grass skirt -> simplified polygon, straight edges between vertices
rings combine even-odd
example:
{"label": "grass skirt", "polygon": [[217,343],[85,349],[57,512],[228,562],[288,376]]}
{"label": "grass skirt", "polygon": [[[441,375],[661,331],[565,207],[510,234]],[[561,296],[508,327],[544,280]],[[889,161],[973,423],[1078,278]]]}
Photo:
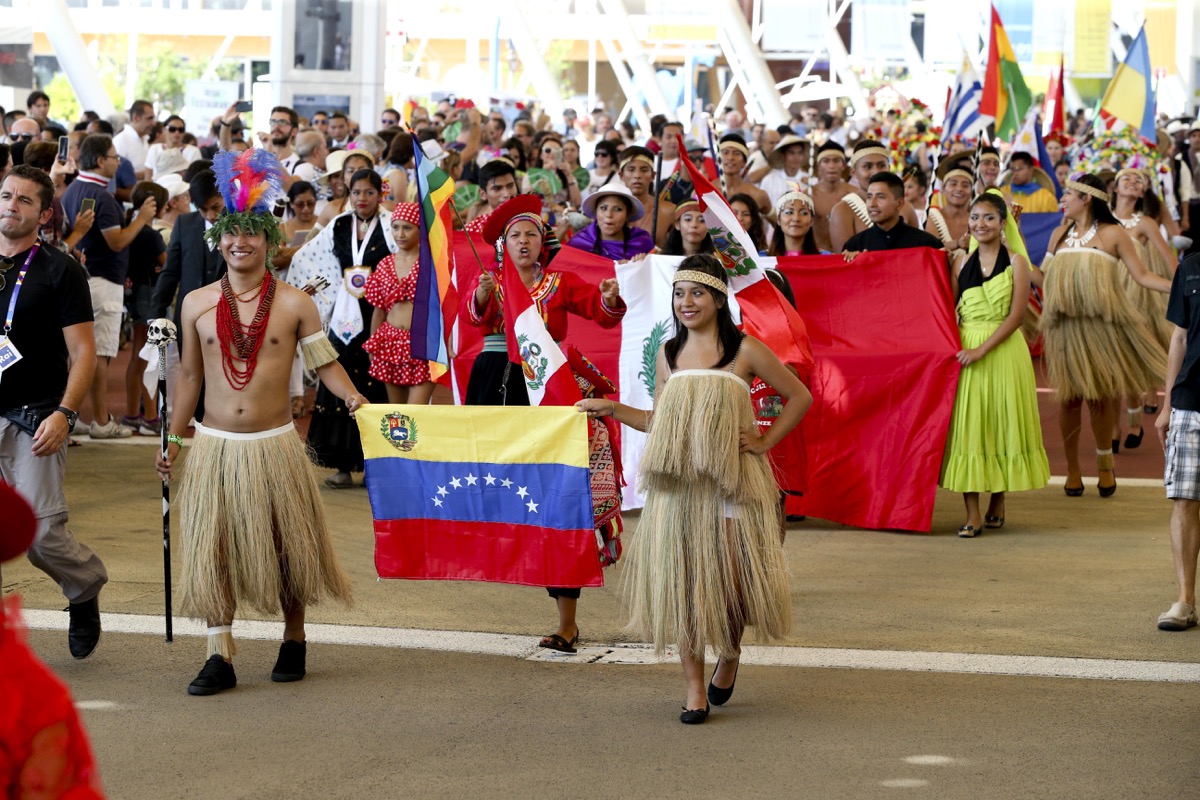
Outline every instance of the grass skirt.
{"label": "grass skirt", "polygon": [[1045,292],[1042,322],[1048,379],[1060,400],[1077,399],[1095,401],[1124,396],[1137,396],[1161,384],[1166,370],[1166,352],[1126,294],[1119,273],[1127,271],[1121,261],[1099,250],[1088,248],[1068,248],[1060,250],[1045,262]]}
{"label": "grass skirt", "polygon": [[[1128,270],[1122,270],[1121,279],[1127,295],[1143,320],[1152,331],[1164,350],[1168,350],[1173,326],[1166,318],[1168,295],[1145,288],[1135,282]],[[1144,246],[1135,239],[1134,244],[1144,264],[1149,271],[1169,281],[1173,279],[1173,271],[1157,248],[1153,246]],[[1160,381],[1165,379],[1165,372]]]}
{"label": "grass skirt", "polygon": [[647,496],[636,534],[627,547],[628,568],[624,587],[631,614],[630,627],[653,642],[658,653],[670,644],[700,655],[708,644],[723,658],[735,658],[739,650],[738,634],[745,625],[754,625],[761,640],[779,640],[790,630],[791,608],[786,565],[780,537],[777,488],[766,457],[739,453],[739,431],[755,427],[747,386],[729,371],[687,370],[672,374],[658,397],[640,468],[640,488]]}
{"label": "grass skirt", "polygon": [[263,614],[279,614],[281,598],[289,605],[317,603],[327,595],[349,604],[351,600],[349,581],[336,562],[310,458],[292,424],[260,434],[232,434],[199,427],[185,462],[180,487],[179,511],[183,554],[180,579],[181,611],[187,616],[218,621],[231,616],[235,605],[247,604]]}
{"label": "grass skirt", "polygon": [[[1049,474],[1037,405],[1036,384],[1029,349],[1021,335],[1011,335],[979,360],[961,369],[939,485],[955,492],[1001,492],[1037,489],[1046,486]],[[964,350],[981,346],[1003,322],[1011,308],[1013,280],[1011,268],[980,285],[964,291],[959,304],[961,341]]]}

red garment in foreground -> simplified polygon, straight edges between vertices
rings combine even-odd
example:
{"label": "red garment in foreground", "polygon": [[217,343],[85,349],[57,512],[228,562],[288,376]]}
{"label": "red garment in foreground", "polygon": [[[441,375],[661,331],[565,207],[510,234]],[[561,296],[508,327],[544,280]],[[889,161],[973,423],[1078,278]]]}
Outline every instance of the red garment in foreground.
{"label": "red garment in foreground", "polygon": [[800,315],[805,321],[816,363],[809,386],[815,401],[802,424],[807,449],[808,488],[798,505],[803,514],[858,527],[928,532],[960,367],[954,355],[961,349],[945,258],[939,250],[917,249],[864,253],[848,266],[840,256],[779,258],[778,267],[792,283]]}
{"label": "red garment in foreground", "polygon": [[20,620],[18,599],[14,597],[0,603],[0,761],[0,798],[44,797],[59,800],[100,800],[104,797],[91,749],[67,688],[33,653],[24,640]]}

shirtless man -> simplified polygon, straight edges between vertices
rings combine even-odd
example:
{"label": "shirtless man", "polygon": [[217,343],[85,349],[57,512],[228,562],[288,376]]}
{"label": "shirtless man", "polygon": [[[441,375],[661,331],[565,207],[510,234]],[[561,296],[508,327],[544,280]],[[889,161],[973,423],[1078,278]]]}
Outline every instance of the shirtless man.
{"label": "shirtless man", "polygon": [[749,157],[749,150],[741,135],[730,133],[721,137],[718,147],[718,152],[721,163],[724,185],[724,193],[727,198],[740,193],[746,194],[754,199],[762,213],[770,213],[772,209],[771,200],[767,193],[757,186],[745,180],[743,176]]}
{"label": "shirtless man", "polygon": [[[348,604],[351,587],[335,560],[308,455],[293,425],[288,383],[298,343],[309,366],[352,412],[365,402],[348,377],[321,327],[317,306],[305,292],[273,279],[266,266],[282,237],[270,210],[274,197],[265,198],[252,210],[234,208],[240,198],[227,187],[221,187],[228,207],[206,237],[217,242],[229,270],[221,280],[188,293],[182,307],[183,348],[166,459],[157,457],[157,471],[169,479],[203,382],[205,389],[205,424],[198,424],[179,491],[183,562],[180,578],[182,613],[208,620],[208,660],[188,689],[190,695],[212,695],[237,685],[231,659],[235,652],[230,628],[239,600],[268,615],[284,610],[284,639],[271,678],[278,683],[305,677],[305,607],[328,595]],[[235,155],[221,152],[217,160]]]}
{"label": "shirtless man", "polygon": [[[833,252],[841,251],[850,237],[867,229],[872,224],[866,210],[866,187],[872,175],[890,170],[890,158],[888,150],[876,140],[861,140],[855,146],[850,161],[852,176],[857,185],[851,187],[853,194],[857,196],[858,202],[851,198],[844,198],[833,207],[829,217],[829,234]],[[901,208],[902,219],[910,226],[919,227],[917,216],[910,205],[904,203]]]}
{"label": "shirtless man", "polygon": [[958,249],[966,250],[969,246],[968,216],[973,178],[970,168],[972,156],[968,151],[944,159],[938,166],[938,177],[942,184],[941,196],[943,200],[942,208],[932,208],[924,229],[942,240],[949,252]]}
{"label": "shirtless man", "polygon": [[655,179],[655,168],[654,155],[646,148],[639,146],[628,146],[620,153],[619,168],[619,178],[630,190],[647,212],[632,224],[653,235],[656,246],[663,247],[675,220],[675,205],[666,198],[665,193],[659,198],[658,221],[657,231],[652,230],[654,214],[653,210],[655,201],[650,191]]}
{"label": "shirtless man", "polygon": [[834,208],[853,188],[844,178],[846,163],[845,151],[836,141],[828,140],[817,149],[815,170],[817,182],[811,186],[814,205],[813,229],[818,249],[824,252],[832,252],[833,248],[830,239],[829,219]]}

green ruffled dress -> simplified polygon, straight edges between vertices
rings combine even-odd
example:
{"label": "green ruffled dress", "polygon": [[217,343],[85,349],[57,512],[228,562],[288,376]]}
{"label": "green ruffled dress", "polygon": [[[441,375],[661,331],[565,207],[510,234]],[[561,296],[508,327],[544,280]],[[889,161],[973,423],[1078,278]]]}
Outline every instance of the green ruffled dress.
{"label": "green ruffled dress", "polygon": [[[961,369],[939,486],[959,493],[1020,491],[1041,488],[1048,484],[1049,472],[1038,411],[1035,378],[1029,348],[1018,330],[978,361]],[[1013,276],[1007,250],[1002,247],[991,276],[983,278],[978,251],[971,255],[960,273],[958,311],[963,349],[979,347],[1002,324],[1012,308]]]}

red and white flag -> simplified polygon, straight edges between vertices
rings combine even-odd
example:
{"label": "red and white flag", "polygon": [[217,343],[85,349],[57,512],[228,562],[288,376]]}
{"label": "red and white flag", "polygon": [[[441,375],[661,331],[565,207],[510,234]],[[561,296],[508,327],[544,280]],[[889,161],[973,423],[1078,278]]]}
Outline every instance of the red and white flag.
{"label": "red and white flag", "polygon": [[531,406],[552,405],[572,405],[581,399],[581,393],[564,353],[548,332],[545,323],[511,260],[505,257],[502,272],[504,320],[509,360],[520,365],[526,382]]}
{"label": "red and white flag", "polygon": [[685,158],[680,162],[688,172],[718,256],[728,271],[732,290],[740,311],[744,330],[767,345],[781,361],[795,368],[802,379],[811,371],[813,360],[805,325],[794,308],[766,276],[765,265],[774,263],[774,259],[759,256],[755,247],[726,200],[711,182]]}

